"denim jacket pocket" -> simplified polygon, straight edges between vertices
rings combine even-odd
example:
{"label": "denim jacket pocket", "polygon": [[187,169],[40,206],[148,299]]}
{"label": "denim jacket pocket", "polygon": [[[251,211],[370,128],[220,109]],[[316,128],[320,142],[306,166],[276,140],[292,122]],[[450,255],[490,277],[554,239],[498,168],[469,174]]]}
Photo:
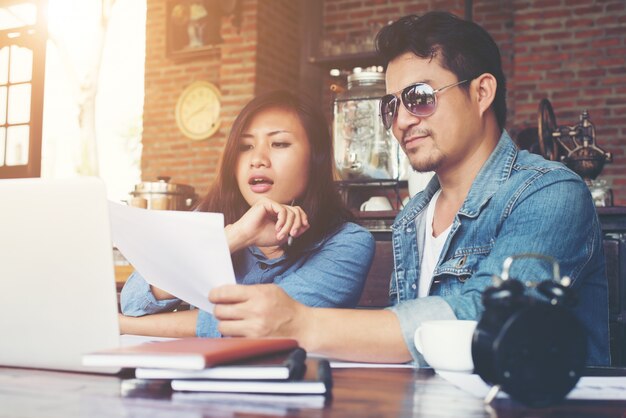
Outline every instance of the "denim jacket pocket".
{"label": "denim jacket pocket", "polygon": [[456,255],[440,264],[435,270],[430,294],[440,296],[451,295],[460,293],[465,282],[471,279],[472,274],[477,270],[480,263],[488,254],[479,253],[475,254],[469,254],[457,253]]}

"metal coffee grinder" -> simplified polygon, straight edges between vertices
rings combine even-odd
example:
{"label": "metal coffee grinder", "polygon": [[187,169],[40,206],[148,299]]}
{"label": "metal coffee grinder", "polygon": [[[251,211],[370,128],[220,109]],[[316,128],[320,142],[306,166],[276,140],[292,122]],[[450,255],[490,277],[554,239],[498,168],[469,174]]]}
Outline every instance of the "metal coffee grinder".
{"label": "metal coffee grinder", "polygon": [[612,155],[596,144],[595,127],[591,121],[587,109],[581,113],[579,122],[572,126],[558,126],[551,103],[548,99],[542,99],[539,105],[538,116],[538,132],[540,152],[546,159],[562,162],[583,178],[590,190],[596,206],[613,206],[613,194],[606,181],[602,179],[596,179],[601,172],[605,163],[612,163]]}

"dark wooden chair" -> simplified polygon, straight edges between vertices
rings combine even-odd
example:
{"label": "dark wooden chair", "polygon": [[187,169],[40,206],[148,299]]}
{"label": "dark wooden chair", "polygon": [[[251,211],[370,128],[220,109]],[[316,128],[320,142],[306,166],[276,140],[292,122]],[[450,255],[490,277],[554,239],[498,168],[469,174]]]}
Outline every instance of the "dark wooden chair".
{"label": "dark wooden chair", "polygon": [[626,366],[626,277],[623,276],[626,269],[626,236],[619,236],[615,237],[607,236],[604,239],[604,245],[609,293],[609,329],[611,356],[613,366]]}
{"label": "dark wooden chair", "polygon": [[358,306],[361,308],[381,308],[389,306],[389,286],[392,270],[393,272],[393,257],[391,241],[387,240],[376,240],[376,251],[373,262],[362,293]]}

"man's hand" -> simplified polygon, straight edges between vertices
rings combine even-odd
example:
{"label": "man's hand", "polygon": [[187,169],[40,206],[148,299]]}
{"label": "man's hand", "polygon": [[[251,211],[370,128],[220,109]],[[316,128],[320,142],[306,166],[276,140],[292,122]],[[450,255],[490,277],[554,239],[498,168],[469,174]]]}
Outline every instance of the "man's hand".
{"label": "man's hand", "polygon": [[263,247],[281,245],[287,242],[289,236],[296,237],[302,235],[309,227],[307,215],[300,207],[281,204],[266,198],[258,200],[236,223],[227,226],[225,230],[231,253],[252,245]]}
{"label": "man's hand", "polygon": [[279,287],[273,284],[264,284],[262,285],[226,285],[215,288],[209,293],[209,301],[215,304],[214,315],[220,322],[218,328],[221,333],[226,336],[265,337],[269,336],[295,338],[301,341],[304,337],[308,307],[297,302],[290,297]]}
{"label": "man's hand", "polygon": [[281,288],[274,284],[262,285],[226,285],[215,288],[209,293],[209,300],[215,304],[214,315],[219,321],[218,330],[226,336],[261,337],[282,337],[296,339],[301,347],[309,351],[335,358],[355,361],[378,362],[407,362],[412,358],[404,341],[399,321],[394,313],[388,310],[368,310],[321,308],[308,307],[290,298]]}

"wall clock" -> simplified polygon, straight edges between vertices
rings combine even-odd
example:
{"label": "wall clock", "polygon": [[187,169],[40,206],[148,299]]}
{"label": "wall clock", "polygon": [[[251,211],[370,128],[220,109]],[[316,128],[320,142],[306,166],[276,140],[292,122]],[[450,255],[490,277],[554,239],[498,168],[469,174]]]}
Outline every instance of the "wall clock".
{"label": "wall clock", "polygon": [[221,95],[218,89],[214,84],[204,81],[196,81],[186,87],[180,95],[178,99],[175,111],[176,124],[182,133],[187,137],[193,140],[202,140],[208,138],[218,130],[221,121],[220,119]]}

